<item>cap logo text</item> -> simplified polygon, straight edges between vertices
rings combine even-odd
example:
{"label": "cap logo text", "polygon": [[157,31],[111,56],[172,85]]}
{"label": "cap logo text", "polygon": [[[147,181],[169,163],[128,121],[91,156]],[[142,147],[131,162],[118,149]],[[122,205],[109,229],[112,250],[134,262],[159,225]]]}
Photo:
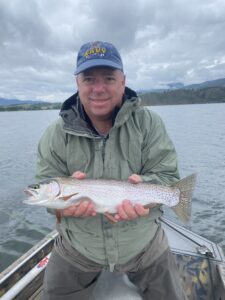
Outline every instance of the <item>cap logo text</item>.
{"label": "cap logo text", "polygon": [[89,50],[88,50],[82,55],[86,58],[87,58],[91,55],[99,55],[100,53],[101,57],[102,55],[103,57],[106,52],[106,48],[94,47],[96,48],[93,48]]}

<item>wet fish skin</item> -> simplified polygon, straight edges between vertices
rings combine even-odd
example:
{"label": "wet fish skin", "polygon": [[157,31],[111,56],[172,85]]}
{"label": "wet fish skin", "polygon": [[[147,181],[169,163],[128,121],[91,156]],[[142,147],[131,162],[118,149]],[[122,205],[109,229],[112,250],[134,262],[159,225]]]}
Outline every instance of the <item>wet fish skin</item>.
{"label": "wet fish skin", "polygon": [[80,180],[70,177],[53,178],[44,181],[37,184],[28,186],[24,192],[31,196],[22,202],[32,205],[43,206],[47,208],[60,209],[66,208],[74,204],[78,204],[82,200],[87,199],[93,201],[97,212],[102,213],[108,212],[111,213],[116,213],[116,208],[123,200],[128,199],[130,200],[132,204],[140,203],[142,205],[146,205],[154,203],[163,204],[173,208],[175,212],[183,222],[187,222],[190,217],[192,195],[196,179],[196,174],[192,174],[169,187],[161,185],[146,183],[133,184],[126,181],[109,180],[99,179],[88,179]]}

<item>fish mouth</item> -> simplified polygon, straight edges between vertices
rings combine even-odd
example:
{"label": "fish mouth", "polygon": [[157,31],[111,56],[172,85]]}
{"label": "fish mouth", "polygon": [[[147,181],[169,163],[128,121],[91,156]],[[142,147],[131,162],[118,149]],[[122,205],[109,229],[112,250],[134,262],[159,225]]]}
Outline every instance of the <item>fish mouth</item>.
{"label": "fish mouth", "polygon": [[29,196],[33,198],[34,199],[36,199],[37,191],[29,189],[24,189],[24,193]]}

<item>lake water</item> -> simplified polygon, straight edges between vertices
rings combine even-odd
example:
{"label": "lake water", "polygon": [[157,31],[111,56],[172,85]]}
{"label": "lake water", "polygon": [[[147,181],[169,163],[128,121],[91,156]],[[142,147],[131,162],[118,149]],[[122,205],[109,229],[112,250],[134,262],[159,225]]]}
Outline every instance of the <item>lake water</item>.
{"label": "lake water", "polygon": [[[175,145],[179,158],[180,172],[182,177],[197,171],[197,185],[194,193],[192,215],[191,222],[186,226],[191,230],[208,238],[222,246],[225,252],[225,123],[225,104],[206,104],[202,105],[160,106],[151,108],[160,115],[166,124],[167,130]],[[35,208],[21,203],[24,198],[23,189],[26,185],[34,182],[36,151],[37,143],[46,126],[58,116],[58,111],[53,110],[49,111],[0,112],[0,228],[0,272],[6,267],[25,252],[54,228],[54,217],[47,213],[44,208]],[[166,212],[167,216],[178,222],[171,212]]]}

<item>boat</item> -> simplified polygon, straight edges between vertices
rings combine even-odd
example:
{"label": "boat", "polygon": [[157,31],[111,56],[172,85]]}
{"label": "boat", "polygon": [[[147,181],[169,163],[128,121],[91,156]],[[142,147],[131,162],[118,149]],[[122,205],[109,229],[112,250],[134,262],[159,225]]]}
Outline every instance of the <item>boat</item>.
{"label": "boat", "polygon": [[[205,238],[165,218],[161,218],[162,225],[167,234],[172,252],[175,258],[183,285],[189,300],[225,300],[225,260],[223,252],[220,246]],[[57,232],[53,231],[28,251],[0,274],[0,299],[5,300],[17,299],[20,300],[36,300],[40,299],[44,272],[49,259]],[[93,293],[91,300],[140,300],[142,299],[134,285],[130,282],[125,274],[116,274],[104,271],[99,278]]]}

